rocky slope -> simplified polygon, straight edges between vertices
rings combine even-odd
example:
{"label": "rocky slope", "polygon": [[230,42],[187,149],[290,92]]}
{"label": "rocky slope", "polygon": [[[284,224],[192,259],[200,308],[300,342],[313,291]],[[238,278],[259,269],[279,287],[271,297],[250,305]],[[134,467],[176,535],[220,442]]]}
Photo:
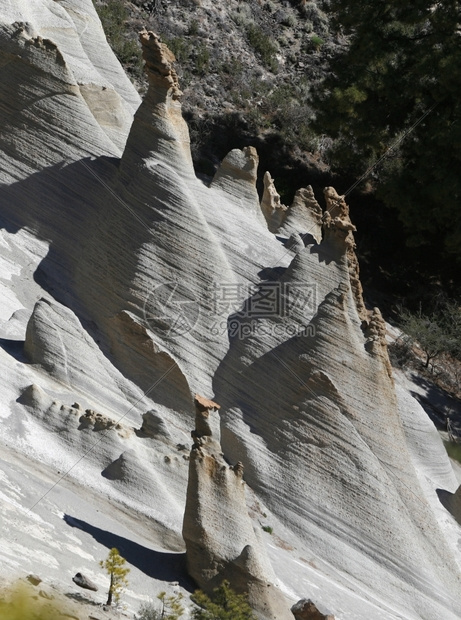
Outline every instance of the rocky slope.
{"label": "rocky slope", "polygon": [[[266,547],[279,586],[292,602],[313,595],[339,618],[457,619],[459,615],[460,560],[455,521],[440,505],[436,488],[455,494],[458,485],[437,434],[432,433],[417,402],[394,384],[385,343],[385,326],[378,309],[367,311],[363,304],[351,222],[345,201],[330,187],[325,192],[327,210],[323,213],[308,187],[299,192],[292,205],[284,208],[268,178],[262,206],[256,188],[258,154],[251,146],[229,152],[208,187],[194,176],[188,127],[182,116],[180,85],[171,52],[152,31],[140,34],[149,86],[142,103],[109,49],[91,0],[26,0],[0,7],[1,230],[0,245],[0,410],[5,462],[12,449],[42,462],[47,474],[43,486],[28,472],[17,455],[3,469],[11,491],[1,516],[10,528],[8,510],[22,511],[19,528],[31,543],[48,550],[50,571],[57,580],[65,578],[48,537],[46,545],[28,531],[28,517],[51,522],[56,534],[73,526],[101,543],[111,546],[100,515],[95,526],[81,515],[59,520],[62,475],[74,480],[73,495],[64,502],[75,508],[75,496],[94,493],[114,504],[114,513],[148,541],[169,556],[184,549],[182,531],[189,467],[189,434],[194,426],[193,395],[197,392],[220,403],[222,451],[232,463],[244,463],[248,505],[256,527],[269,521],[275,536]],[[143,572],[151,578],[177,580],[190,588],[181,566],[170,558],[168,576],[158,568],[159,556],[150,556]],[[10,545],[4,553],[3,574],[20,571],[24,548]],[[231,528],[224,518],[213,544],[225,548]],[[124,551],[129,562],[136,566],[136,548],[124,529]],[[255,546],[248,521],[245,537],[225,555],[230,561],[239,544]],[[108,533],[118,527],[105,503]],[[64,564],[62,547],[55,551]]]}
{"label": "rocky slope", "polygon": [[257,145],[265,166],[274,173],[288,195],[296,189],[296,178],[309,172],[319,178],[326,166],[320,162],[328,143],[314,134],[310,127],[313,112],[309,106],[310,95],[327,72],[328,62],[335,50],[345,42],[330,34],[328,10],[319,2],[268,0],[249,2],[234,0],[224,3],[207,0],[181,0],[176,2],[112,0],[98,0],[95,5],[102,16],[111,44],[140,91],[145,89],[137,43],[137,32],[144,27],[154,30],[173,51],[178,61],[178,71],[184,93],[183,111],[189,123],[192,140],[192,154],[199,171],[211,176],[227,152],[243,143]]}

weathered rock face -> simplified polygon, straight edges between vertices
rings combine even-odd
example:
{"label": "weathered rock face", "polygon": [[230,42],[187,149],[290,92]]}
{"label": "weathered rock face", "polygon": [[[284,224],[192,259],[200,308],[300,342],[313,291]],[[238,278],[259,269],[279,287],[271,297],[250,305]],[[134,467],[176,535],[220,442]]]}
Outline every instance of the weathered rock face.
{"label": "weathered rock face", "polygon": [[[389,575],[395,571],[391,558],[400,557],[412,574],[419,574],[417,580],[422,591],[435,580],[448,578],[454,567],[442,578],[436,576],[449,559],[450,552],[441,539],[422,539],[420,534],[436,524],[428,504],[423,505],[412,491],[419,485],[408,451],[398,410],[384,339],[383,323],[378,310],[374,312],[364,331],[349,269],[347,249],[350,224],[343,216],[340,221],[329,227],[321,244],[309,246],[299,252],[283,276],[289,301],[292,287],[303,285],[295,310],[283,320],[276,316],[255,319],[251,333],[245,338],[232,342],[228,354],[215,378],[215,390],[224,408],[223,448],[231,459],[245,461],[247,482],[260,493],[267,505],[296,530],[321,557],[329,557],[332,549],[343,549],[351,569],[364,580],[371,557],[380,568],[375,568],[389,584]],[[333,513],[339,519],[343,536],[345,527],[350,532],[339,541],[336,518],[331,520]],[[438,567],[430,578],[426,570],[436,556]],[[309,304],[309,285],[313,286],[316,302]],[[263,327],[267,336],[262,343],[256,336]],[[345,539],[356,550],[351,554],[343,545]],[[280,496],[275,501],[269,489],[278,488]],[[408,540],[417,540],[417,546],[408,548]],[[416,559],[420,553],[431,560]]]}
{"label": "weathered rock face", "polygon": [[191,450],[187,496],[183,527],[183,535],[186,545],[187,564],[189,573],[201,588],[209,593],[227,579],[235,591],[248,594],[250,604],[261,619],[283,620],[292,618],[282,592],[274,586],[275,577],[261,540],[257,537],[247,510],[245,496],[245,485],[243,481],[243,465],[239,462],[233,467],[227,464],[221,451],[220,438],[218,404],[196,395],[196,429],[192,433],[194,444]]}
{"label": "weathered rock face", "polygon": [[162,417],[156,412],[153,410],[143,414],[143,423],[141,428],[141,432],[150,437],[157,438],[170,438],[171,434],[169,430],[167,425]]}
{"label": "weathered rock face", "polygon": [[[2,26],[1,31],[3,60],[2,65],[2,80],[5,87],[0,96],[6,96],[2,115],[6,115],[7,123],[2,138],[7,141],[12,134],[8,129],[9,123],[27,135],[27,123],[21,127],[21,115],[28,116],[28,112],[23,108],[23,114],[15,114],[23,97],[39,105],[34,106],[34,115],[41,116],[44,122],[42,131],[46,128],[47,108],[38,104],[42,95],[54,94],[54,105],[60,100],[63,105],[59,114],[59,104],[55,110],[54,128],[50,125],[47,131],[57,137],[60,126],[64,125],[70,136],[76,131],[81,131],[82,148],[87,139],[95,145],[98,139],[118,149],[123,147],[131,122],[133,112],[140,103],[139,97],[107,45],[91,0],[47,2],[16,2],[2,7]],[[37,84],[26,91],[18,89],[17,84]],[[68,107],[80,112],[66,119]],[[46,161],[52,153],[43,153],[42,158]],[[101,130],[107,137],[107,142],[101,134]],[[86,120],[88,128],[83,127]]]}

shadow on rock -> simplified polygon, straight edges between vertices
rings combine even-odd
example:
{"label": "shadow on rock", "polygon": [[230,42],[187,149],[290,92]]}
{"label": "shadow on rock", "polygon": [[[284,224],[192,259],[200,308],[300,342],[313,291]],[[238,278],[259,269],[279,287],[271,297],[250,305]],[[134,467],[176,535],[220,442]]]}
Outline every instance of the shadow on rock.
{"label": "shadow on rock", "polygon": [[461,401],[453,396],[449,393],[429,380],[416,373],[412,373],[412,380],[418,385],[424,388],[426,394],[422,395],[416,392],[412,392],[412,396],[414,396],[425,410],[438,429],[446,430],[446,424],[448,417],[454,425],[461,425]]}
{"label": "shadow on rock", "polygon": [[186,573],[185,554],[156,551],[141,545],[131,540],[92,525],[80,519],[65,514],[63,518],[68,525],[79,529],[89,534],[99,543],[110,549],[114,547],[118,549],[120,555],[126,559],[128,563],[137,568],[148,576],[158,580],[167,581],[177,581],[179,585],[189,591],[193,591],[196,587]]}
{"label": "shadow on rock", "polygon": [[457,522],[461,525],[461,485],[456,492],[457,493],[452,493],[446,490],[440,489],[436,490],[438,497],[441,503],[448,512],[454,517]]}
{"label": "shadow on rock", "polygon": [[81,592],[70,592],[65,594],[66,597],[75,601],[79,603],[81,603],[98,607],[102,607],[100,603],[95,601],[91,598],[90,597],[80,593]]}
{"label": "shadow on rock", "polygon": [[22,363],[28,363],[28,361],[24,354],[24,340],[13,340],[2,338],[0,338],[0,348],[4,350],[8,354],[14,358],[18,361]]}

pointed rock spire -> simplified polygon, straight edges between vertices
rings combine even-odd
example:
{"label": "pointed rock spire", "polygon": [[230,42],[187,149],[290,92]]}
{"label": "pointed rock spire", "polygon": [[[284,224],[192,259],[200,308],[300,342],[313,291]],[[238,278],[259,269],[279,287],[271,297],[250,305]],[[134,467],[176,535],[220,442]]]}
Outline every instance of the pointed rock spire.
{"label": "pointed rock spire", "polygon": [[269,172],[266,171],[263,178],[264,190],[261,205],[261,209],[266,220],[268,228],[271,232],[276,233],[284,221],[288,207],[282,204],[279,193],[277,191],[273,180]]}
{"label": "pointed rock spire", "polygon": [[365,346],[366,350],[375,356],[381,358],[386,368],[389,377],[392,378],[392,367],[389,358],[386,337],[386,325],[379,309],[375,307],[368,322],[365,326],[364,333],[366,338],[367,338]]}
{"label": "pointed rock spire", "polygon": [[331,246],[332,250],[343,254],[345,253],[347,257],[350,281],[359,316],[362,320],[366,320],[368,316],[366,308],[363,299],[363,291],[360,279],[359,266],[357,257],[355,253],[355,242],[353,234],[356,230],[350,219],[349,212],[349,208],[345,200],[344,196],[339,196],[333,187],[327,187],[324,191],[324,195],[326,203],[326,211],[323,217],[323,227],[325,243]]}
{"label": "pointed rock spire", "polygon": [[280,228],[277,232],[283,235],[290,236],[294,231],[304,236],[309,244],[309,234],[319,244],[322,239],[322,210],[315,197],[313,190],[310,185],[305,188],[301,188],[296,191],[292,204],[285,213],[285,218]]}
{"label": "pointed rock spire", "polygon": [[226,580],[237,593],[248,593],[249,603],[261,620],[289,620],[292,616],[282,593],[273,585],[275,577],[262,542],[256,534],[247,511],[243,478],[243,465],[239,462],[234,466],[229,466],[223,456],[220,443],[218,404],[196,394],[195,398],[196,418],[196,427],[192,434],[194,442],[190,456],[189,477],[183,527],[183,535],[186,545],[186,558],[189,573],[204,591],[209,592]]}
{"label": "pointed rock spire", "polygon": [[172,168],[183,177],[195,177],[190,150],[190,140],[188,126],[183,118],[180,101],[181,94],[177,73],[173,66],[176,57],[155,33],[144,30],[139,34],[149,85],[148,91],[136,113],[121,162],[121,169],[127,178],[131,179],[138,173],[142,163],[149,166],[160,161]]}
{"label": "pointed rock spire", "polygon": [[162,91],[166,91],[165,96],[168,95],[174,100],[178,100],[182,94],[179,88],[179,82],[177,74],[172,64],[176,61],[174,54],[165,44],[161,42],[160,37],[154,33],[144,30],[140,32],[139,36],[142,47],[142,52],[145,63],[145,68],[150,87],[157,93]]}
{"label": "pointed rock spire", "polygon": [[232,201],[241,201],[243,205],[250,205],[255,214],[262,219],[259,202],[259,198],[256,187],[257,173],[259,159],[256,148],[248,146],[241,149],[234,149],[227,154],[214,176],[211,187],[215,189],[219,189],[232,197]]}

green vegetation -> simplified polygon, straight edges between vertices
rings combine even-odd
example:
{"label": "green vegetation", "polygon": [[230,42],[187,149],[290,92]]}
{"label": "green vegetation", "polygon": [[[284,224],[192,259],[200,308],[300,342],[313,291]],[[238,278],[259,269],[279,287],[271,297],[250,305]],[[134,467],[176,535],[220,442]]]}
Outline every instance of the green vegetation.
{"label": "green vegetation", "polygon": [[198,35],[199,29],[199,24],[197,19],[192,19],[189,25],[188,33],[190,36],[194,36]]}
{"label": "green vegetation", "polygon": [[310,42],[312,46],[315,50],[319,50],[322,46],[324,43],[324,39],[316,34],[312,34],[310,38]]}
{"label": "green vegetation", "polygon": [[296,18],[292,13],[286,12],[284,13],[283,13],[280,20],[283,26],[292,27],[296,26],[297,22]]}
{"label": "green vegetation", "polygon": [[434,303],[431,312],[423,313],[421,305],[416,312],[411,312],[405,309],[400,309],[400,316],[402,329],[406,336],[413,342],[417,342],[424,354],[424,360],[423,364],[426,369],[443,353],[448,354],[461,361],[461,309],[455,301],[442,298]]}
{"label": "green vegetation", "polygon": [[446,351],[449,346],[449,334],[446,332],[437,315],[433,314],[429,316],[424,315],[420,310],[415,314],[406,311],[402,313],[402,328],[410,339],[417,342],[425,356],[424,364],[424,368],[429,368],[429,364],[435,360],[442,352]]}
{"label": "green vegetation", "polygon": [[[182,37],[163,37],[162,39],[175,56],[176,60],[179,64],[179,69],[183,71],[182,80],[182,84],[187,84],[191,76],[191,72],[201,75],[205,74],[209,69],[210,63],[210,53],[206,44],[198,41],[196,37],[192,40]],[[189,73],[187,69],[189,61],[191,65]]]}
{"label": "green vegetation", "polygon": [[[161,38],[174,54],[178,63],[178,67],[182,72],[182,78],[181,82],[183,86],[187,86],[192,74],[204,75],[208,71],[210,64],[210,53],[205,43],[198,42],[196,38],[192,40],[181,37]],[[191,65],[189,71],[187,68],[189,61]]]}
{"label": "green vegetation", "polygon": [[199,75],[204,75],[208,71],[210,62],[210,55],[207,45],[202,43],[198,45],[196,49],[195,60],[195,69]]}
{"label": "green vegetation", "polygon": [[0,620],[61,620],[66,612],[60,605],[45,599],[38,598],[33,590],[24,584],[17,584],[0,593]]}
{"label": "green vegetation", "polygon": [[193,602],[198,606],[192,613],[193,620],[257,620],[248,603],[245,595],[237,595],[230,587],[229,582],[224,581],[221,586],[215,589],[210,597],[201,591],[196,591],[192,597]]}
{"label": "green vegetation", "polygon": [[184,612],[184,608],[181,603],[183,596],[181,593],[174,595],[167,596],[165,592],[161,592],[157,597],[161,602],[162,608],[160,618],[166,620],[177,620]]}
{"label": "green vegetation", "polygon": [[393,365],[402,368],[413,367],[428,374],[428,378],[441,388],[450,392],[456,396],[461,396],[461,306],[455,301],[442,296],[433,300],[432,304],[424,309],[420,305],[416,311],[399,308],[399,322],[402,329],[402,335],[389,346],[389,353]]}
{"label": "green vegetation", "polygon": [[[245,596],[236,594],[230,587],[229,582],[224,581],[221,586],[215,589],[210,597],[199,589],[190,598],[196,606],[192,611],[192,620],[256,620]],[[139,610],[136,620],[180,620],[185,610],[182,604],[182,594],[167,596],[165,592],[161,592],[157,597],[161,602],[161,609],[152,603],[143,604]]]}
{"label": "green vegetation", "polygon": [[439,248],[447,255],[451,254],[461,261],[461,219],[458,214],[461,195],[461,114],[461,47],[459,43],[460,15],[459,2],[452,0],[437,4],[429,0],[407,3],[396,0],[360,0],[352,4],[349,0],[331,0],[330,7],[334,17],[333,26],[339,35],[346,34],[350,41],[335,58],[316,100],[318,131],[326,133],[335,140],[331,161],[337,169],[360,175],[371,165],[381,162],[370,178],[377,190],[377,194],[386,204],[396,208],[406,228],[408,244],[415,246],[431,244],[435,252]]}
{"label": "green vegetation", "polygon": [[180,63],[187,61],[190,56],[192,52],[192,45],[190,41],[182,37],[175,37],[169,38],[163,37],[162,39],[175,56],[177,62]]}
{"label": "green vegetation", "polygon": [[109,43],[114,52],[119,60],[132,75],[138,79],[142,77],[143,69],[143,65],[142,54],[140,45],[135,38],[130,38],[128,35],[130,31],[126,28],[126,24],[128,17],[128,12],[125,3],[121,0],[107,0],[104,2],[96,2],[93,0]]}
{"label": "green vegetation", "polygon": [[264,65],[273,72],[277,72],[278,64],[275,55],[278,50],[277,46],[269,36],[259,27],[255,23],[251,22],[246,26],[246,34],[249,43],[260,57]]}
{"label": "green vegetation", "polygon": [[267,526],[262,526],[263,531],[264,531],[272,535],[273,533],[273,528],[270,526],[265,525]]}
{"label": "green vegetation", "polygon": [[444,445],[446,450],[449,457],[461,463],[461,444],[459,444],[448,442],[444,442]]}
{"label": "green vegetation", "polygon": [[130,568],[125,567],[126,561],[119,553],[116,548],[112,548],[109,552],[108,556],[105,561],[100,561],[100,566],[105,569],[110,578],[110,583],[106,605],[110,606],[113,600],[118,603],[124,587],[128,585],[127,575],[130,571]]}
{"label": "green vegetation", "polygon": [[161,609],[159,609],[152,603],[147,603],[142,605],[139,611],[139,615],[136,616],[136,620],[178,620],[183,614],[185,610],[181,602],[183,598],[182,594],[166,596],[166,592],[162,592],[156,596],[161,601]]}

